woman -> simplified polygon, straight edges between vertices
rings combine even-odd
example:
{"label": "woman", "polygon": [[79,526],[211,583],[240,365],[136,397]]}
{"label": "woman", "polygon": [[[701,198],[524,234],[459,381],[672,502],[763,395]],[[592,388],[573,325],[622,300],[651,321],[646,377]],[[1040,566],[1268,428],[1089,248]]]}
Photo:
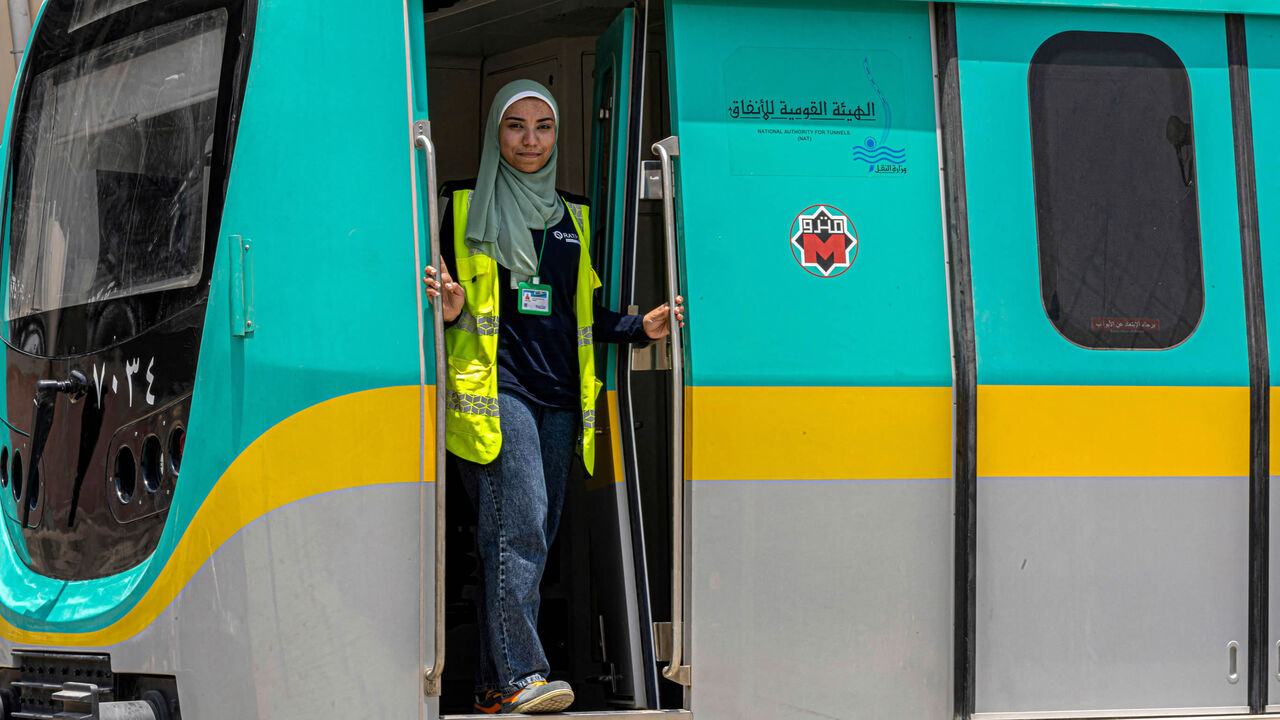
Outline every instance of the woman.
{"label": "woman", "polygon": [[[549,666],[537,633],[540,580],[560,516],[571,458],[577,448],[589,473],[594,465],[594,409],[600,384],[595,375],[592,342],[645,342],[668,335],[670,308],[665,304],[642,316],[623,316],[595,304],[592,292],[601,284],[589,262],[590,225],[586,199],[561,194],[555,187],[558,108],[549,91],[535,81],[518,80],[501,88],[488,114],[479,173],[473,187],[468,182],[452,188],[442,225],[442,268],[427,267],[424,276],[427,294],[443,303],[448,361],[446,445],[457,458],[461,478],[478,513],[477,533],[483,585],[478,602],[479,642],[476,709],[490,713],[559,712],[573,702],[573,690],[564,681],[548,682]],[[683,300],[677,297],[676,315],[683,326]]]}

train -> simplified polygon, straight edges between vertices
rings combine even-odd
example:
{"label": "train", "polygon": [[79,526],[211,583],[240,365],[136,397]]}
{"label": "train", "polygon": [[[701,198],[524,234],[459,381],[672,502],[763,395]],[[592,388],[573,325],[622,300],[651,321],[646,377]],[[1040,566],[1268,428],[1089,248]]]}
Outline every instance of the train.
{"label": "train", "polygon": [[540,629],[553,672],[577,691],[572,713],[602,720],[800,718],[1014,720],[1280,715],[1280,498],[1271,469],[1280,438],[1270,419],[1280,276],[1280,138],[1267,119],[1280,110],[1280,5],[1265,0],[391,0],[45,0],[22,54],[2,141],[3,431],[0,444],[0,719],[252,720],[473,717],[475,520],[443,444],[443,325],[419,278],[439,254],[440,189],[476,173],[485,108],[503,83],[528,77],[551,89],[560,107],[558,186],[589,199],[600,303],[632,313],[684,295],[690,320],[680,333],[646,347],[598,346],[595,472],[574,464],[563,525],[543,579]]}

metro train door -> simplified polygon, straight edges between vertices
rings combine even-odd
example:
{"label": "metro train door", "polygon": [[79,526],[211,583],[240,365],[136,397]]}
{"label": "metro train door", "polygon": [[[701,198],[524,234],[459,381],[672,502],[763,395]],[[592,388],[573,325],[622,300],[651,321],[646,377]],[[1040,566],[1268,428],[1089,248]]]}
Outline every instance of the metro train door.
{"label": "metro train door", "polygon": [[683,681],[684,701],[695,717],[948,717],[951,668],[952,387],[928,4],[911,2],[668,0],[664,3],[673,136],[662,144],[673,157],[672,201],[666,212],[690,319],[683,333],[683,412],[672,413],[684,446],[682,472],[674,478],[684,510],[673,512],[677,592],[672,593],[674,662],[663,661],[664,676]]}
{"label": "metro train door", "polygon": [[1203,714],[1247,711],[1250,369],[1247,345],[1226,38],[1223,15],[957,5],[955,9],[977,364],[976,630],[972,680],[975,714],[1034,713],[1047,717],[1128,714]]}
{"label": "metro train door", "polygon": [[[638,496],[634,494],[635,477],[629,477],[627,448],[633,445],[631,425],[619,421],[619,364],[628,361],[627,348],[596,343],[596,373],[604,384],[597,401],[595,432],[598,437],[594,474],[586,479],[591,538],[590,575],[594,582],[593,651],[608,670],[604,695],[611,705],[633,708],[654,708],[656,681],[652,656],[652,629],[649,619],[643,533],[638,531]],[[624,239],[628,206],[625,201],[628,173],[635,160],[627,154],[632,133],[637,131],[633,106],[636,10],[624,9],[598,40],[594,57],[590,179],[592,264],[603,283],[596,301],[612,309],[625,312],[622,290]]]}

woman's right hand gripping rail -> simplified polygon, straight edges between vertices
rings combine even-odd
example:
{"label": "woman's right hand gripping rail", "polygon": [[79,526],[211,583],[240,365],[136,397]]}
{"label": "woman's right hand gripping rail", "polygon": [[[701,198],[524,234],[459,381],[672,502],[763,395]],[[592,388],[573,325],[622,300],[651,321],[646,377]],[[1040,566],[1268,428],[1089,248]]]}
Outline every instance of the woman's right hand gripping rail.
{"label": "woman's right hand gripping rail", "polygon": [[443,297],[442,311],[444,321],[448,323],[453,322],[459,315],[464,305],[465,299],[465,291],[460,283],[454,281],[446,266],[442,263],[440,279],[436,280],[437,270],[434,266],[427,266],[424,272],[423,281],[426,288],[425,293],[432,298]]}

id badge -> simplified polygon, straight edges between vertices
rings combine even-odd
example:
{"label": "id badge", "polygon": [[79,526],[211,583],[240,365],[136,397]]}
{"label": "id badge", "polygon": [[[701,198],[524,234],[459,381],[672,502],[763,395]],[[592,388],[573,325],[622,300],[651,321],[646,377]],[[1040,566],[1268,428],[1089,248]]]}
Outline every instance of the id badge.
{"label": "id badge", "polygon": [[551,315],[551,287],[547,285],[527,282],[520,282],[518,285],[519,313],[546,316]]}

